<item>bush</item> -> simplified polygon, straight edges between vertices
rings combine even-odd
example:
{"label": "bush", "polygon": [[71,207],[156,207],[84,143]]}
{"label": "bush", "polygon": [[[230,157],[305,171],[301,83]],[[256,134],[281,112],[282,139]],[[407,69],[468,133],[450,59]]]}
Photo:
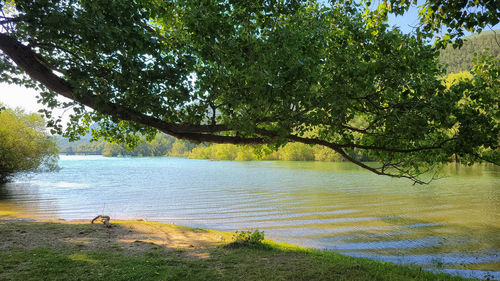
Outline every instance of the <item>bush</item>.
{"label": "bush", "polygon": [[0,183],[7,182],[16,172],[41,171],[49,171],[57,168],[58,155],[58,151],[55,143],[52,139],[45,131],[46,129],[44,119],[38,114],[27,114],[20,110],[5,109],[0,112]]}
{"label": "bush", "polygon": [[252,232],[251,230],[245,231],[236,231],[234,237],[233,235],[233,240],[234,241],[229,244],[225,246],[231,248],[248,247],[266,247],[267,245],[263,243],[264,237],[264,232],[256,229]]}

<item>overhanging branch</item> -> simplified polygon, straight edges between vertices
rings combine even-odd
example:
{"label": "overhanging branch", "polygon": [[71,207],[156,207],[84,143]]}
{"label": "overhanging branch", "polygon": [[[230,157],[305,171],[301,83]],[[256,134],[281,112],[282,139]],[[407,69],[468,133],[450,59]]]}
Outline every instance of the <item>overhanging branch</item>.
{"label": "overhanging branch", "polygon": [[[38,54],[18,41],[14,38],[6,34],[0,33],[0,49],[16,63],[18,67],[24,71],[34,80],[38,81],[50,90],[67,98],[78,102],[101,113],[111,115],[123,120],[130,121],[153,127],[173,136],[185,139],[198,138],[193,141],[212,141],[225,140],[230,138],[214,135],[204,135],[201,133],[215,133],[227,130],[226,126],[220,125],[207,125],[179,124],[167,122],[154,117],[146,115],[129,108],[106,101],[104,101],[97,96],[90,93],[75,93],[74,88],[64,79],[56,75],[38,59]],[[234,138],[236,142],[243,142],[238,138]]]}

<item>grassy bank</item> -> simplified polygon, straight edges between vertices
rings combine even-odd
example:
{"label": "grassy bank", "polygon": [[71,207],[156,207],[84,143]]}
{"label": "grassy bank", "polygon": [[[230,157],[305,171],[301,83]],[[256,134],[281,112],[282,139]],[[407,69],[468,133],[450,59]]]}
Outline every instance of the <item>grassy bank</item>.
{"label": "grassy bank", "polygon": [[100,224],[92,224],[85,222],[47,221],[43,222],[13,221],[0,221],[0,280],[309,280],[466,280],[443,274],[435,274],[417,269],[363,259],[347,257],[333,253],[309,249],[267,241],[262,246],[250,246],[230,247],[226,245],[232,241],[233,234],[144,221],[113,221],[113,228],[107,228]]}

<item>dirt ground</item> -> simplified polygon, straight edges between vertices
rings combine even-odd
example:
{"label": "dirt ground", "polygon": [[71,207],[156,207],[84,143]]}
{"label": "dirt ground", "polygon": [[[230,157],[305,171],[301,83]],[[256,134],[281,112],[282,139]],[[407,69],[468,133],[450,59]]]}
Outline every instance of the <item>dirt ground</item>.
{"label": "dirt ground", "polygon": [[88,221],[46,220],[42,221],[14,220],[0,220],[0,250],[10,248],[18,248],[31,249],[41,247],[46,247],[56,249],[61,249],[69,247],[76,247],[86,251],[112,249],[121,251],[126,255],[142,254],[157,249],[163,249],[173,254],[187,258],[197,259],[209,257],[208,249],[227,243],[231,240],[233,234],[214,231],[146,221],[142,220],[130,221],[117,221],[111,220],[112,227],[108,228],[101,223],[92,224]]}

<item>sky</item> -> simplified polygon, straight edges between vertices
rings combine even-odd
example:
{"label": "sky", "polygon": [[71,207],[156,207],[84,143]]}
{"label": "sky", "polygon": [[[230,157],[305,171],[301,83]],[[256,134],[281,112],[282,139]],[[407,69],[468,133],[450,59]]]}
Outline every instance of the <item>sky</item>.
{"label": "sky", "polygon": [[[42,105],[37,103],[36,98],[37,93],[33,90],[18,86],[0,83],[0,103],[5,106],[14,108],[19,107],[23,109],[27,112],[36,112],[44,107]],[[392,14],[389,19],[389,25],[394,26],[398,26],[403,33],[408,33],[414,30],[413,26],[418,26],[418,12],[417,8],[413,7],[403,16],[396,17]],[[55,109],[54,112],[54,116],[62,116],[63,125],[69,118],[69,112],[64,113],[64,111]],[[496,29],[500,28],[500,24],[498,24],[492,29]],[[66,99],[61,97],[60,101],[69,101]]]}
{"label": "sky", "polygon": [[[33,89],[28,89],[24,87],[15,85],[11,85],[4,83],[0,83],[0,104],[7,107],[12,108],[21,108],[27,113],[35,113],[39,110],[44,108],[43,104],[38,104],[36,96],[39,94]],[[69,119],[69,115],[70,111],[66,111],[62,109],[56,109],[52,112],[54,116],[62,116],[62,124],[66,124]],[[59,97],[58,100],[65,102],[71,101],[68,99],[63,97]]]}

